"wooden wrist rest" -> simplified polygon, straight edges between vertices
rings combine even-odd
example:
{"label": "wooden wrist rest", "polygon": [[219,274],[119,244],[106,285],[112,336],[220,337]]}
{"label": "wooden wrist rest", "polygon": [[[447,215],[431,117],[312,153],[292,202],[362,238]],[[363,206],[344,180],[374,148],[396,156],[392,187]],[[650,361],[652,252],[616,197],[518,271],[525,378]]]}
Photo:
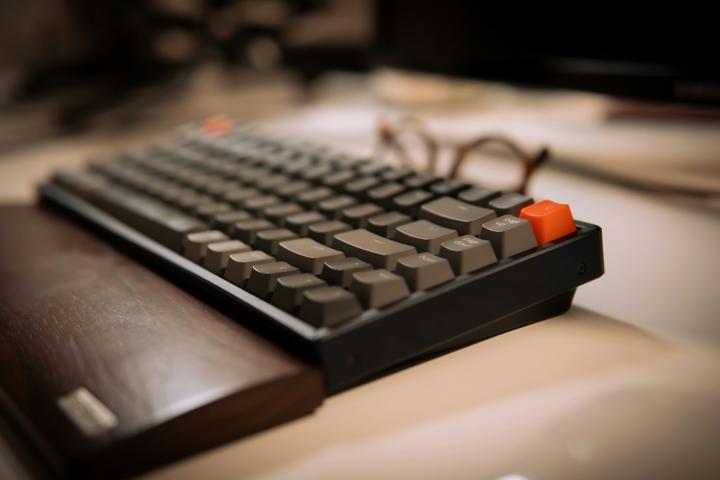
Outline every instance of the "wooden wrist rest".
{"label": "wooden wrist rest", "polygon": [[4,414],[22,433],[53,474],[110,478],[130,475],[312,412],[324,399],[320,373],[99,239],[58,212],[34,206],[0,206],[0,405]]}

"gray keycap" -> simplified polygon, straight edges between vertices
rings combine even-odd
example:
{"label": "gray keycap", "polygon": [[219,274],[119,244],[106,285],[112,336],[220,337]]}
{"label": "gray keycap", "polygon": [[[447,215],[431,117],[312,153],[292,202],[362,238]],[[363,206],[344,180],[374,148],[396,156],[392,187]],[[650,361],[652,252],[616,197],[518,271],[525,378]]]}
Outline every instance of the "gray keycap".
{"label": "gray keycap", "polygon": [[271,302],[275,305],[287,311],[291,311],[302,303],[303,295],[306,290],[327,286],[325,281],[309,273],[302,273],[281,277],[277,279],[275,289],[272,295]]}
{"label": "gray keycap", "polygon": [[415,253],[416,249],[412,246],[388,239],[363,229],[357,229],[351,231],[338,234],[334,236],[333,246],[338,249],[343,251],[346,255],[356,257],[369,263],[379,268],[393,269],[398,258]]}
{"label": "gray keycap", "polygon": [[524,252],[537,246],[537,242],[530,224],[527,220],[518,218],[511,215],[504,215],[488,222],[483,225],[482,231],[480,236],[491,243],[498,258],[506,258]]}
{"label": "gray keycap", "polygon": [[252,214],[258,215],[263,209],[269,206],[275,205],[280,203],[280,198],[276,196],[272,195],[264,195],[260,196],[249,198],[241,202],[241,207],[245,210]]}
{"label": "gray keycap", "polygon": [[297,195],[311,188],[311,184],[309,182],[296,180],[292,182],[281,185],[273,189],[272,193],[277,194],[276,195],[286,199],[293,198]]}
{"label": "gray keycap", "polygon": [[171,185],[158,188],[152,192],[153,196],[171,205],[175,205],[178,199],[185,195],[189,194],[188,190],[182,187],[175,185]]}
{"label": "gray keycap", "polygon": [[497,262],[497,258],[490,242],[472,235],[466,235],[452,239],[442,243],[438,256],[448,259],[449,262],[456,274],[460,274],[469,273]]}
{"label": "gray keycap", "polygon": [[285,262],[271,262],[253,265],[246,287],[248,291],[262,298],[268,298],[274,291],[277,279],[281,277],[300,273],[299,269]]}
{"label": "gray keycap", "polygon": [[326,245],[331,246],[335,234],[347,231],[352,230],[351,226],[343,222],[336,220],[332,220],[313,224],[309,226],[308,231],[310,237]]}
{"label": "gray keycap", "polygon": [[397,212],[387,212],[389,213],[382,214],[369,218],[367,228],[371,231],[385,237],[393,239],[396,232],[396,227],[410,223],[414,220],[407,215]]}
{"label": "gray keycap", "polygon": [[359,157],[343,154],[332,154],[332,157],[326,157],[330,162],[336,165],[341,168],[351,168],[356,169],[362,167],[362,166],[371,162],[371,160],[367,158]]}
{"label": "gray keycap", "polygon": [[271,175],[273,173],[266,169],[260,168],[251,168],[241,170],[236,173],[236,178],[245,184],[254,184],[261,179]]}
{"label": "gray keycap", "polygon": [[337,196],[324,200],[318,204],[318,211],[325,215],[329,218],[339,220],[341,217],[342,210],[356,204],[357,200],[351,196],[345,195]]}
{"label": "gray keycap", "polygon": [[469,189],[468,189],[461,192],[457,195],[458,199],[471,204],[486,207],[489,201],[501,195],[500,191],[484,187],[474,187]]}
{"label": "gray keycap", "polygon": [[380,179],[370,176],[372,177],[365,177],[354,180],[344,184],[342,188],[345,191],[353,195],[359,195],[376,186],[380,183]]}
{"label": "gray keycap", "polygon": [[332,171],[331,166],[324,164],[319,164],[321,165],[316,165],[304,170],[301,174],[302,178],[306,180],[314,182],[319,180],[326,175]]}
{"label": "gray keycap", "polygon": [[434,184],[428,189],[432,192],[437,195],[454,195],[457,193],[470,187],[470,185],[466,183],[459,180],[453,179],[448,179]]}
{"label": "gray keycap", "polygon": [[255,241],[253,245],[256,249],[262,250],[272,255],[276,255],[279,247],[279,243],[286,240],[297,238],[297,234],[285,228],[276,229],[264,230],[257,233]]}
{"label": "gray keycap", "polygon": [[290,182],[291,178],[284,175],[271,175],[262,179],[258,181],[255,185],[258,188],[265,191],[270,191],[280,185],[286,184]]}
{"label": "gray keycap", "polygon": [[222,273],[226,266],[230,255],[233,254],[252,250],[249,246],[242,242],[237,240],[228,240],[220,242],[208,244],[203,263],[205,268],[218,275]]}
{"label": "gray keycap", "polygon": [[274,262],[274,258],[266,253],[258,250],[255,250],[247,252],[243,252],[230,255],[224,274],[225,279],[239,286],[244,286],[250,275],[253,266],[260,264]]}
{"label": "gray keycap", "polygon": [[383,212],[382,208],[377,205],[370,203],[367,203],[358,205],[347,208],[342,211],[342,220],[347,223],[357,228],[364,228],[367,226],[367,222],[370,217],[375,216]]}
{"label": "gray keycap", "polygon": [[447,259],[426,252],[399,259],[394,272],[405,278],[407,284],[412,291],[426,290],[447,282],[453,279],[454,275],[451,267]]}
{"label": "gray keycap", "polygon": [[289,163],[283,166],[283,171],[290,175],[298,175],[307,169],[312,168],[313,164],[312,160],[307,157]]}
{"label": "gray keycap", "polygon": [[308,212],[303,212],[286,217],[285,222],[285,226],[299,234],[301,236],[308,236],[309,226],[310,226],[316,223],[327,221],[326,217],[318,212],[312,211]]}
{"label": "gray keycap", "polygon": [[367,196],[370,200],[387,208],[392,207],[392,199],[406,190],[405,186],[399,183],[388,183],[371,189],[367,192]]}
{"label": "gray keycap", "polygon": [[209,182],[203,187],[202,191],[214,197],[222,197],[225,191],[229,190],[238,186],[234,182],[230,182],[223,180],[216,180]]}
{"label": "gray keycap", "polygon": [[405,179],[404,183],[407,187],[411,189],[415,189],[426,188],[433,184],[441,181],[442,179],[431,174],[417,174],[412,176]]}
{"label": "gray keycap", "polygon": [[255,242],[256,236],[259,231],[267,230],[277,228],[274,224],[265,219],[253,219],[236,222],[233,227],[232,235],[248,244],[252,244]]}
{"label": "gray keycap", "polygon": [[213,216],[213,219],[211,223],[214,228],[224,231],[226,233],[231,234],[233,226],[236,222],[251,219],[251,215],[244,211],[235,211],[227,211],[219,213]]}
{"label": "gray keycap", "polygon": [[411,215],[415,215],[421,205],[433,198],[433,194],[424,190],[413,190],[394,197],[393,202],[394,207],[404,213]]}
{"label": "gray keycap", "polygon": [[332,284],[338,285],[344,288],[348,288],[352,281],[352,275],[357,272],[361,271],[372,270],[372,265],[359,259],[354,257],[344,258],[334,260],[326,261],[320,276],[328,282]]}
{"label": "gray keycap", "polygon": [[419,220],[396,228],[395,240],[414,246],[420,252],[427,251],[434,254],[438,254],[441,244],[445,241],[458,236],[454,229],[449,229],[425,220]]}
{"label": "gray keycap", "polygon": [[350,290],[356,294],[366,308],[380,308],[396,302],[410,295],[406,282],[403,277],[382,269],[354,273],[351,285]]}
{"label": "gray keycap", "polygon": [[411,176],[415,173],[413,170],[406,168],[394,168],[387,171],[382,174],[381,177],[384,181],[391,182],[396,182]]}
{"label": "gray keycap", "polygon": [[266,207],[262,211],[262,215],[263,217],[279,226],[285,226],[286,217],[303,212],[302,207],[295,203],[282,203]]}
{"label": "gray keycap", "polygon": [[390,170],[392,167],[388,164],[377,162],[372,162],[358,168],[357,171],[359,174],[364,176],[369,175],[379,175],[386,171]]}
{"label": "gray keycap", "polygon": [[506,214],[516,216],[520,214],[521,209],[533,203],[533,198],[517,193],[512,192],[510,193],[506,193],[498,197],[493,199],[488,202],[488,207],[493,209],[497,212],[498,216]]}
{"label": "gray keycap", "polygon": [[262,192],[254,188],[246,187],[239,187],[229,191],[224,192],[222,196],[223,200],[231,204],[236,205],[241,205],[242,202],[250,198],[256,197],[262,195]]}
{"label": "gray keycap", "polygon": [[198,191],[205,193],[207,185],[215,180],[212,176],[197,172],[191,170],[191,173],[185,179],[187,184]]}
{"label": "gray keycap", "polygon": [[185,191],[174,200],[173,205],[184,212],[192,212],[199,204],[211,203],[214,201],[209,197],[190,190],[183,190]]}
{"label": "gray keycap", "polygon": [[303,271],[318,274],[322,271],[323,265],[326,261],[344,257],[342,252],[329,247],[309,238],[298,239],[281,242],[278,249],[278,259],[285,261],[300,268]]}
{"label": "gray keycap", "polygon": [[324,186],[332,188],[336,188],[354,179],[357,175],[355,171],[351,170],[341,170],[343,171],[334,172],[327,175],[322,178],[321,182]]}
{"label": "gray keycap", "polygon": [[172,204],[176,198],[180,195],[183,190],[182,187],[159,180],[151,180],[146,183],[144,187],[144,192],[154,198],[159,199],[168,204]]}
{"label": "gray keycap", "polygon": [[362,313],[362,309],[356,295],[340,287],[334,286],[310,289],[303,292],[303,297],[299,313],[300,318],[309,323],[317,327],[332,327],[340,324]]}
{"label": "gray keycap", "polygon": [[229,204],[222,202],[215,202],[209,203],[202,204],[195,208],[193,212],[200,219],[205,222],[210,223],[213,218],[215,214],[229,211],[233,208]]}
{"label": "gray keycap", "polygon": [[318,203],[335,195],[335,192],[331,189],[327,187],[317,187],[298,194],[295,198],[296,201],[305,208],[309,209],[313,209]]}
{"label": "gray keycap", "polygon": [[460,234],[467,234],[476,235],[480,233],[483,224],[497,216],[494,210],[476,206],[445,196],[422,205],[419,212],[419,218],[428,220],[436,224],[455,230]]}
{"label": "gray keycap", "polygon": [[217,230],[212,230],[208,231],[198,232],[188,234],[185,238],[183,246],[183,255],[194,262],[198,263],[202,261],[205,256],[209,244],[227,240],[230,238],[224,233]]}

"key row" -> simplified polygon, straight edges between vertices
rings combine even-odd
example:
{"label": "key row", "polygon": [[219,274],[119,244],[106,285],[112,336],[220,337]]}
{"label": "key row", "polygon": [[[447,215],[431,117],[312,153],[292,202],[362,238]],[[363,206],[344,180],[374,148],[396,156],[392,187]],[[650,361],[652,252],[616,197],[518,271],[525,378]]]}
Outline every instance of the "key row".
{"label": "key row", "polygon": [[[296,238],[280,241],[272,247],[260,238],[256,238],[254,247],[266,250],[252,250],[249,245],[239,240],[233,240],[220,231],[191,232],[186,238],[184,252],[187,257],[237,285],[292,313],[303,303],[305,290],[326,286],[328,281],[341,288],[347,288],[362,304],[364,308],[380,308],[407,297],[411,291],[426,290],[450,281],[458,274],[477,270],[495,263],[497,259],[493,249],[493,242],[470,235],[447,239],[437,248],[439,255],[426,251],[417,254],[416,247],[384,238],[361,228],[334,235],[334,249],[309,238]],[[534,247],[534,237],[527,221],[508,216],[489,222],[488,233],[495,228],[501,232],[508,231],[515,225],[523,225],[528,239]],[[332,324],[359,314],[355,308],[341,312],[330,304],[322,308],[315,305],[313,312],[332,312]],[[331,296],[344,305],[352,302],[347,293],[327,296],[326,302],[330,303]],[[313,320],[327,326],[322,313],[315,313],[321,317]],[[278,283],[279,278],[288,276],[285,281]],[[301,310],[299,316],[309,315]],[[501,248],[515,248],[504,244]]]}
{"label": "key row", "polygon": [[[141,164],[167,180],[177,182],[182,186],[195,189],[202,193],[219,197],[225,196],[228,202],[236,198],[231,195],[238,187],[251,187],[256,189],[255,194],[263,192],[283,198],[303,192],[310,207],[314,208],[318,202],[329,199],[337,192],[370,201],[382,207],[396,209],[414,216],[422,204],[439,196],[452,195],[468,204],[488,207],[496,210],[498,214],[512,214],[517,216],[522,208],[532,203],[532,198],[513,193],[507,194],[481,187],[475,187],[460,181],[419,174],[405,178],[401,184],[396,181],[385,183],[387,177],[363,176],[363,172],[368,173],[407,173],[405,169],[398,169],[376,162],[364,164],[357,170],[344,170],[336,171],[328,165],[318,167],[303,163],[295,170],[297,161],[274,162],[264,157],[249,165],[226,164],[216,158],[201,157],[195,160],[189,167],[183,156],[163,157],[158,161]],[[199,173],[219,162],[232,170],[232,175],[225,169],[212,168],[209,173]],[[275,171],[267,165],[268,161],[275,165]],[[107,168],[95,164],[95,168]]]}
{"label": "key row", "polygon": [[[259,216],[268,216],[271,220],[292,214],[300,214],[304,210],[316,210],[327,217],[322,219],[341,220],[355,227],[368,227],[386,236],[392,236],[396,227],[410,216],[400,212],[390,212],[387,216],[377,217],[385,211],[374,203],[364,203],[349,195],[336,195],[334,191],[323,187],[307,189],[305,184],[285,184],[281,187],[292,185],[292,190],[278,192],[281,196],[263,193],[252,187],[234,187],[215,193],[217,200],[208,195],[191,191],[186,188],[151,181],[133,174],[113,172],[111,178],[161,200],[171,205],[194,214],[206,221],[211,215],[231,210],[235,207]],[[426,198],[424,194],[412,201],[419,210],[415,216],[455,230],[460,233],[478,234],[482,223],[508,210],[515,212],[517,206],[526,206],[532,200],[526,197],[518,200],[510,210],[501,205],[496,209],[480,207],[446,196],[421,204]],[[402,195],[396,198],[399,207],[408,205],[401,202],[407,197]],[[308,219],[321,219],[318,215],[309,215]]]}
{"label": "key row", "polygon": [[[190,213],[206,223],[220,223],[219,227],[227,231],[230,227],[238,231],[241,239],[252,240],[259,231],[288,226],[262,238],[274,247],[278,242],[294,236],[288,229],[301,236],[309,236],[330,246],[335,235],[353,228],[366,228],[385,237],[413,245],[420,251],[438,252],[441,242],[458,234],[479,234],[483,224],[497,216],[495,210],[472,205],[450,197],[442,197],[423,204],[417,217],[425,221],[412,222],[412,217],[398,212],[384,212],[379,206],[369,203],[356,203],[354,198],[347,196],[332,197],[314,204],[308,202],[311,198],[308,194],[331,194],[313,189],[300,192],[295,198],[298,202],[285,202],[272,195],[258,195],[253,188],[235,190],[236,202],[242,209],[237,211],[234,205],[180,190],[156,185],[159,191],[154,192],[166,203]],[[574,222],[567,206],[557,213],[558,220],[548,221],[551,211],[546,208],[543,212],[537,213],[545,201],[531,208],[535,213],[524,214],[532,223],[532,228],[542,244],[574,231]],[[522,250],[527,244],[523,236],[516,233],[512,227],[509,234],[497,233],[496,251],[502,256],[511,256]],[[560,229],[548,230],[547,225],[561,225]],[[320,210],[310,211],[303,207],[317,206]]]}
{"label": "key row", "polygon": [[[195,142],[189,142],[191,146],[202,151],[211,152],[215,157],[206,156],[197,163],[200,167],[217,161],[216,157],[254,159],[253,165],[280,169],[289,167],[292,173],[302,173],[308,178],[329,187],[337,187],[352,180],[352,184],[358,187],[353,193],[365,192],[368,199],[385,207],[403,208],[405,203],[412,214],[413,200],[425,201],[434,196],[452,195],[467,203],[482,206],[490,206],[501,214],[512,214],[517,216],[522,208],[533,201],[524,195],[514,194],[507,195],[490,188],[474,186],[455,179],[445,179],[432,175],[418,173],[406,168],[392,166],[364,158],[353,158],[343,154],[330,151],[327,147],[306,143],[289,142],[287,138],[275,139],[255,130],[240,128],[233,135],[225,136],[221,141],[203,134],[195,135]],[[295,168],[288,166],[297,163],[288,160],[313,158],[321,166],[308,169],[303,162]],[[387,201],[402,193],[407,193],[407,197],[402,198],[399,205],[390,205]],[[322,174],[322,169],[330,166],[348,169],[344,171]],[[378,180],[391,183],[378,185]],[[414,189],[424,189],[429,191],[408,191]]]}
{"label": "key row", "polygon": [[[458,231],[423,219],[414,221],[410,217],[385,213],[372,217],[363,222],[329,220],[318,212],[303,212],[286,215],[272,215],[272,222],[269,217],[255,217],[244,211],[222,211],[205,220],[210,226],[247,243],[274,254],[281,242],[299,237],[307,237],[326,246],[340,249],[365,259],[383,268],[391,268],[396,259],[412,250],[437,254],[445,242],[459,236]],[[476,234],[490,242],[499,258],[511,257],[538,246],[531,222],[508,215],[496,218],[493,213],[481,226],[464,235],[469,236]]]}

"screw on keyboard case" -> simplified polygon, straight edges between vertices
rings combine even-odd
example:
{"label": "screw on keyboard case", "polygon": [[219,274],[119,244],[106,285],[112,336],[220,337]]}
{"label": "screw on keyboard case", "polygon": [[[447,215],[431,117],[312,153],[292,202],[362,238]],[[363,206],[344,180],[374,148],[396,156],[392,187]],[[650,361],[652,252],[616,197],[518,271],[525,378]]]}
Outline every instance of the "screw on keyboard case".
{"label": "screw on keyboard case", "polygon": [[[17,427],[3,436],[16,432],[20,449],[35,461],[41,458],[51,476],[112,478],[130,475],[312,412],[322,402],[324,394],[320,372],[252,332],[84,230],[59,213],[33,206],[0,207],[0,406],[5,422]],[[75,416],[60,405],[63,397],[73,399]],[[91,424],[83,434],[83,422]],[[94,400],[88,403],[86,390]]]}
{"label": "screw on keyboard case", "polygon": [[236,317],[313,362],[322,370],[326,391],[332,393],[345,389],[408,362],[489,337],[565,312],[570,306],[576,287],[601,276],[604,272],[601,229],[597,226],[577,221],[578,232],[511,259],[504,259],[491,266],[425,292],[416,292],[406,299],[381,310],[370,310],[335,329],[315,328],[206,270],[172,250],[139,233],[75,194],[57,185],[45,184],[40,189],[43,200],[70,211],[94,225],[176,280],[187,282],[191,289],[207,293],[236,310]]}

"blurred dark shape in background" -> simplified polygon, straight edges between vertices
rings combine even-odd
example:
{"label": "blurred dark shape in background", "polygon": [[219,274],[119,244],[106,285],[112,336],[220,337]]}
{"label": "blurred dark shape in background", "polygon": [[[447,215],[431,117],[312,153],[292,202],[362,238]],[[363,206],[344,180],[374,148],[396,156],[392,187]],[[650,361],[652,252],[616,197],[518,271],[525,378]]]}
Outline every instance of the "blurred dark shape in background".
{"label": "blurred dark shape in background", "polygon": [[300,73],[303,79],[311,80],[329,66],[349,70],[366,69],[368,48],[371,38],[369,2],[346,0],[152,0],[6,0],[0,6],[0,83],[0,101],[6,105],[57,97],[60,104],[54,120],[62,128],[70,131],[84,128],[94,115],[121,103],[138,87],[163,83],[188,73],[197,65],[208,59],[219,62],[230,68],[238,66],[265,72],[287,65]]}
{"label": "blurred dark shape in background", "polygon": [[456,76],[557,88],[572,88],[656,101],[720,105],[720,65],[716,60],[716,21],[709,9],[686,4],[635,10],[596,2],[582,8],[565,6],[555,9],[543,5],[541,10],[528,5],[503,7],[494,3],[466,0],[439,2],[428,0],[386,0],[377,2],[376,19],[378,23],[374,62],[406,69],[415,69]]}
{"label": "blurred dark shape in background", "polygon": [[[485,2],[469,0],[179,0],[3,0],[0,8],[0,109],[45,101],[52,104],[47,124],[63,133],[86,129],[98,115],[121,105],[127,108],[129,97],[140,88],[158,86],[155,98],[169,92],[200,65],[212,62],[234,72],[292,72],[302,87],[328,70],[364,71],[381,66],[528,85],[581,89],[646,100],[694,104],[693,109],[622,109],[620,115],[644,114],[718,119],[717,111],[697,108],[720,104],[720,65],[715,60],[714,17],[688,7],[653,10],[652,14],[634,14],[613,8],[596,8],[590,13],[544,11],[544,15],[492,8]],[[21,124],[15,111],[11,121],[0,119],[6,123]],[[15,138],[18,134],[0,134],[0,138]]]}

